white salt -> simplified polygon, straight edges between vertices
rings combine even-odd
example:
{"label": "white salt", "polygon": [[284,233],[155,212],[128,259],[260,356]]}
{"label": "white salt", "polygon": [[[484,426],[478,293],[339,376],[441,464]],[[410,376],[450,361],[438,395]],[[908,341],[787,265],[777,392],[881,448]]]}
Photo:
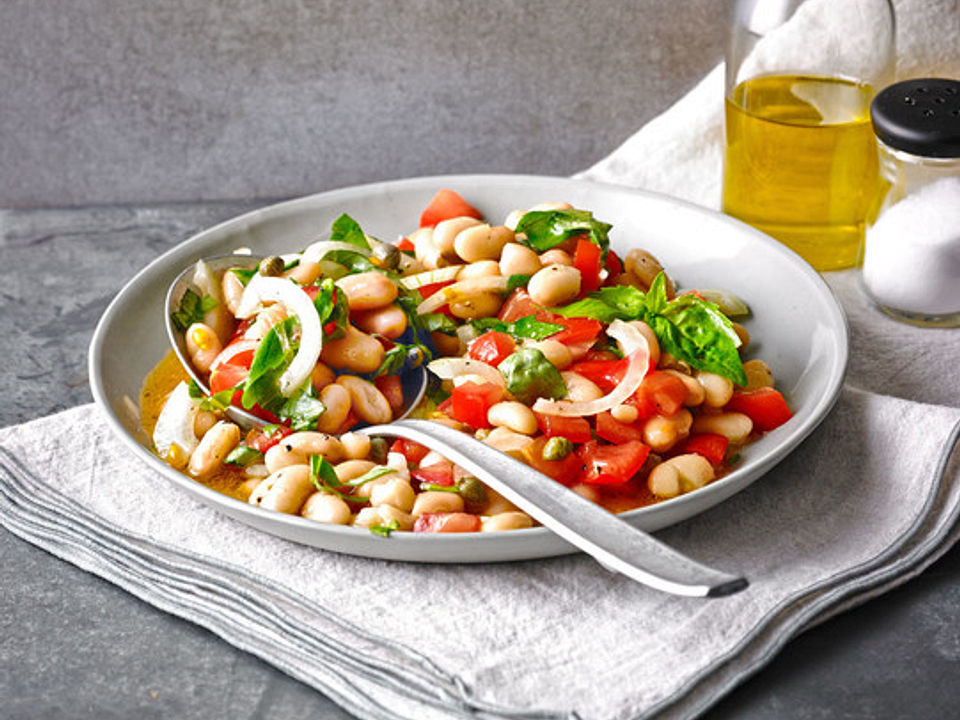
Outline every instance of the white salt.
{"label": "white salt", "polygon": [[878,303],[889,308],[918,314],[939,315],[960,312],[960,177],[950,177],[939,180],[924,187],[887,209],[867,232],[863,269],[863,280],[869,292]]}

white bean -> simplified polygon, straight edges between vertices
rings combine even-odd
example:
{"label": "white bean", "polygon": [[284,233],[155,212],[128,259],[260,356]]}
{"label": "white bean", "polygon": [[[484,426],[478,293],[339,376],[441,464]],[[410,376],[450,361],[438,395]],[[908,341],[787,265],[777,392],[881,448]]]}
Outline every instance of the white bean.
{"label": "white bean", "polygon": [[349,524],[352,514],[347,502],[334,494],[323,492],[316,492],[307,499],[300,512],[303,517],[320,522],[344,525]]}
{"label": "white bean", "polygon": [[408,322],[406,313],[398,306],[391,304],[378,309],[351,313],[351,321],[361,330],[372,335],[380,335],[391,340],[399,338],[406,330]]}
{"label": "white bean", "polygon": [[347,375],[338,376],[336,383],[342,386],[349,392],[352,408],[361,419],[371,424],[387,423],[392,419],[393,413],[389,403],[385,397],[375,385],[361,378]]}
{"label": "white bean", "polygon": [[228,270],[224,274],[221,283],[221,287],[224,303],[231,314],[235,316],[238,310],[241,297],[245,288],[242,282],[234,272]]}
{"label": "white bean", "polygon": [[513,275],[533,275],[541,269],[541,264],[538,254],[531,249],[518,243],[507,243],[502,250],[499,265],[501,274],[506,277]]}
{"label": "white bean", "polygon": [[683,409],[671,417],[656,415],[645,422],[643,428],[643,440],[653,451],[658,453],[667,451],[680,441],[686,438],[690,431],[693,420],[691,413],[687,409]]}
{"label": "white bean", "polygon": [[370,453],[371,445],[370,437],[360,433],[349,432],[342,435],[340,439],[344,449],[345,454],[348,459],[364,459],[368,457]]}
{"label": "white bean", "polygon": [[573,266],[573,258],[565,251],[559,248],[553,248],[540,254],[539,258],[542,265],[545,266],[556,264],[568,266]]}
{"label": "white bean", "polygon": [[383,362],[385,352],[381,343],[374,338],[351,325],[347,326],[346,336],[336,340],[324,342],[320,357],[322,361],[331,367],[359,373],[370,373],[376,371]]}
{"label": "white bean", "polygon": [[416,517],[425,514],[434,513],[461,512],[464,508],[463,498],[457,493],[441,491],[428,491],[417,494],[411,514]]}
{"label": "white bean", "polygon": [[529,528],[533,526],[532,518],[527,514],[520,511],[508,511],[488,517],[482,519],[481,532],[489,532]]}
{"label": "white bean", "polygon": [[733,383],[728,379],[716,374],[704,371],[698,371],[695,377],[705,391],[705,396],[704,403],[709,407],[719,408],[725,405],[731,399],[733,392]]}
{"label": "white bean", "polygon": [[577,402],[584,402],[598,399],[604,395],[603,391],[594,383],[587,378],[575,372],[569,371],[562,371],[561,376],[565,381],[568,393],[566,399]]}
{"label": "white bean", "polygon": [[753,422],[747,415],[735,412],[729,412],[713,415],[700,415],[694,419],[692,429],[695,434],[709,433],[724,435],[732,444],[739,444],[744,442],[750,434],[753,428]]}
{"label": "white bean", "polygon": [[445,259],[452,260],[456,257],[455,240],[460,233],[468,228],[483,224],[480,220],[467,215],[442,221],[435,226],[432,237],[432,243],[440,252]]}
{"label": "white bean", "polygon": [[772,371],[768,365],[763,360],[755,359],[743,363],[743,367],[747,378],[747,382],[744,388],[745,391],[751,391],[767,387],[774,387],[774,379]]}
{"label": "white bean", "polygon": [[532,300],[538,304],[548,307],[563,305],[575,299],[580,294],[581,278],[579,270],[573,267],[555,264],[541,269],[530,278],[527,288]]}
{"label": "white bean", "polygon": [[334,382],[322,388],[319,397],[326,410],[318,417],[317,424],[318,431],[329,433],[336,433],[344,423],[351,409],[351,398],[349,392],[342,386]]}
{"label": "white bean", "polygon": [[377,271],[369,271],[362,273],[347,275],[336,281],[337,286],[346,293],[351,311],[373,310],[391,304],[396,298],[398,294],[397,285],[384,274]]}
{"label": "white bean", "polygon": [[456,279],[460,281],[474,278],[487,277],[494,277],[500,275],[500,264],[495,260],[480,260],[464,266],[459,272]]}
{"label": "white bean", "polygon": [[568,346],[556,340],[548,339],[529,343],[524,345],[539,349],[550,363],[554,365],[558,370],[565,370],[572,364],[573,360],[572,354]]}
{"label": "white bean", "polygon": [[686,393],[683,404],[688,407],[693,407],[701,405],[704,401],[706,394],[704,387],[697,379],[691,376],[674,369],[667,369],[662,371],[678,379],[683,382],[686,389]]}
{"label": "white bean", "polygon": [[222,345],[214,330],[204,323],[192,323],[184,334],[186,347],[192,364],[200,373],[208,373],[213,362],[222,350]]}
{"label": "white bean", "polygon": [[377,506],[387,504],[409,513],[413,508],[416,496],[410,482],[393,475],[393,479],[372,488],[369,495],[371,506]]}
{"label": "white bean", "polygon": [[677,456],[657,465],[650,473],[648,477],[648,486],[652,493],[659,497],[673,497],[681,493],[689,492],[702,487],[714,479],[715,473],[713,468],[709,461],[701,455],[692,453]]}
{"label": "white bean", "polygon": [[515,401],[503,401],[494,404],[489,408],[487,418],[489,423],[496,427],[505,427],[515,432],[525,435],[534,435],[538,429],[537,419],[531,409],[522,403]]}
{"label": "white bean", "polygon": [[310,480],[310,467],[304,463],[285,467],[270,475],[255,488],[249,499],[249,503],[267,509],[289,514],[297,514],[310,494],[314,492],[314,488]]}
{"label": "white bean", "polygon": [[513,240],[514,234],[512,230],[503,226],[493,227],[484,223],[466,228],[458,233],[454,242],[454,248],[457,254],[465,261],[469,263],[484,260],[494,260],[499,258],[503,247],[507,242]]}
{"label": "white bean", "polygon": [[239,442],[241,437],[239,426],[226,421],[219,421],[211,428],[205,434],[191,456],[187,468],[189,473],[195,477],[202,477],[208,475],[220,467],[224,459]]}

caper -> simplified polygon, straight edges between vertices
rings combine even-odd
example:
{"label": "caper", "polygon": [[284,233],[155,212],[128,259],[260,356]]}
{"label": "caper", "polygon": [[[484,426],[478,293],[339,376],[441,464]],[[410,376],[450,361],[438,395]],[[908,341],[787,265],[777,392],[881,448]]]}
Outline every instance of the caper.
{"label": "caper", "polygon": [[490,434],[491,430],[485,428],[481,428],[476,430],[474,435],[475,439],[482,441],[486,439]]}
{"label": "caper", "polygon": [[389,451],[389,443],[384,437],[372,437],[370,444],[370,452],[369,456],[371,461],[379,465],[386,464]]}
{"label": "caper", "polygon": [[400,259],[400,251],[395,245],[376,240],[371,241],[372,248],[371,261],[380,268],[393,270],[398,266]]}
{"label": "caper", "polygon": [[284,270],[285,264],[282,258],[278,256],[270,256],[263,259],[259,266],[259,274],[263,276],[272,277],[281,275]]}
{"label": "caper", "polygon": [[487,501],[487,489],[477,478],[470,476],[465,476],[458,483],[458,491],[466,503],[471,504],[481,504]]}
{"label": "caper", "polygon": [[560,436],[556,436],[549,439],[542,448],[542,459],[549,461],[557,461],[565,459],[573,450],[573,443],[567,438]]}
{"label": "caper", "polygon": [[422,363],[424,358],[422,349],[417,346],[411,346],[408,351],[406,356],[409,367],[414,368],[419,367]]}

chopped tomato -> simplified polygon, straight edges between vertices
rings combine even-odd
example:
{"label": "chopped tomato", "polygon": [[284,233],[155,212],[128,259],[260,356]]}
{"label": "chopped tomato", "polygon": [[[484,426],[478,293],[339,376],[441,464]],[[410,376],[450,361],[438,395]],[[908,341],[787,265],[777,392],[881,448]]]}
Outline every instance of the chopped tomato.
{"label": "chopped tomato", "polygon": [[349,431],[361,421],[361,419],[352,408],[351,408],[340,427],[336,430],[335,435],[341,435]]}
{"label": "chopped tomato", "polygon": [[441,189],[433,197],[422,213],[420,219],[420,227],[432,227],[445,220],[463,216],[467,216],[482,220],[482,214],[475,208],[466,202],[457,192],[447,189]]}
{"label": "chopped tomato", "polygon": [[418,463],[430,452],[428,448],[414,441],[400,438],[394,441],[390,448],[390,452],[397,452],[404,455],[408,463]]}
{"label": "chopped tomato", "polygon": [[236,386],[247,377],[256,351],[256,347],[247,347],[234,351],[229,344],[215,360],[212,366],[209,381],[211,394],[215,394]]}
{"label": "chopped tomato", "polygon": [[584,443],[593,439],[590,425],[586,419],[579,417],[564,417],[539,413],[535,412],[541,432],[548,438],[557,436],[564,437],[574,443]]}
{"label": "chopped tomato", "polygon": [[623,269],[622,263],[620,259],[613,250],[608,250],[605,266],[608,272],[610,277],[615,277],[622,273]]}
{"label": "chopped tomato", "polygon": [[479,516],[470,513],[458,512],[451,513],[427,513],[419,516],[412,531],[420,533],[442,533],[475,532],[480,531],[482,523]]}
{"label": "chopped tomato", "polygon": [[398,375],[382,375],[374,379],[374,384],[387,400],[395,417],[401,413],[403,409],[404,401],[403,391],[401,379]]}
{"label": "chopped tomato", "polygon": [[418,469],[411,472],[411,477],[420,482],[426,484],[430,484],[448,487],[454,485],[454,468],[452,463],[448,461],[442,461]]}
{"label": "chopped tomato", "polygon": [[617,360],[621,359],[617,354],[609,350],[598,349],[590,349],[585,355],[583,359],[590,361],[602,361]]}
{"label": "chopped tomato", "polygon": [[602,445],[595,441],[591,441],[580,448],[578,452],[585,465],[585,472],[582,479],[584,483],[599,485],[617,485],[626,483],[641,469],[650,452],[650,448],[639,441],[632,441],[617,445]]}
{"label": "chopped tomato", "polygon": [[569,370],[577,373],[590,380],[606,393],[611,392],[622,380],[629,364],[629,358],[611,360],[583,360],[570,365]]}
{"label": "chopped tomato", "polygon": [[452,397],[448,397],[447,399],[443,401],[437,406],[436,410],[441,413],[445,414],[449,416],[452,412],[452,406],[453,402]]}
{"label": "chopped tomato", "polygon": [[397,244],[398,249],[403,251],[414,252],[415,250],[415,246],[413,242],[408,238],[404,236]]}
{"label": "chopped tomato", "polygon": [[724,435],[705,433],[703,434],[693,435],[688,438],[676,448],[677,454],[695,453],[704,457],[714,466],[718,466],[724,461],[729,441]]}
{"label": "chopped tomato", "polygon": [[736,391],[725,407],[728,410],[745,414],[752,420],[756,429],[763,431],[768,431],[776,428],[788,421],[793,415],[782,394],[773,388],[768,387],[750,391]]}
{"label": "chopped tomato", "polygon": [[550,336],[550,339],[558,341],[568,345],[574,345],[587,342],[593,343],[603,328],[601,321],[591,318],[579,317],[565,318],[554,315],[555,319],[547,320],[545,322],[553,322],[564,326],[564,329]]}
{"label": "chopped tomato", "polygon": [[533,314],[537,314],[537,310],[541,310],[540,306],[533,302],[528,292],[523,288],[517,288],[508,297],[501,309],[498,315],[498,319],[506,323],[514,322],[519,319]]}
{"label": "chopped tomato", "polygon": [[454,388],[451,397],[452,402],[451,406],[452,416],[455,420],[465,423],[476,429],[490,427],[487,417],[490,408],[502,399],[504,391],[502,387],[492,383],[477,383],[469,381]]}
{"label": "chopped tomato", "polygon": [[516,344],[511,336],[502,332],[491,330],[474,339],[470,344],[468,350],[469,357],[483,362],[496,368],[507,357],[515,352]]}
{"label": "chopped tomato", "polygon": [[250,430],[245,439],[244,444],[251,448],[263,453],[279,443],[281,439],[292,433],[291,429],[285,426],[280,425],[268,431],[262,428],[255,428]]}
{"label": "chopped tomato", "polygon": [[600,286],[601,254],[601,248],[587,237],[578,238],[573,260],[574,267],[581,272],[581,294],[596,291]]}
{"label": "chopped tomato", "polygon": [[427,284],[417,288],[424,300],[427,299],[444,287],[453,284],[455,280],[448,280],[450,281],[445,281]]}
{"label": "chopped tomato", "polygon": [[565,485],[573,485],[583,472],[583,462],[574,451],[561,460],[545,460],[542,455],[543,448],[547,441],[547,437],[540,437],[524,447],[521,453],[523,457],[532,468]]}
{"label": "chopped tomato", "polygon": [[662,371],[652,371],[645,376],[634,396],[635,402],[631,403],[638,407],[642,417],[648,418],[658,414],[667,417],[674,415],[682,408],[687,394],[686,387],[681,379]]}
{"label": "chopped tomato", "polygon": [[643,430],[641,424],[630,424],[621,422],[617,420],[607,411],[597,415],[596,420],[596,430],[597,436],[610,442],[615,444],[619,444],[634,441],[643,441]]}

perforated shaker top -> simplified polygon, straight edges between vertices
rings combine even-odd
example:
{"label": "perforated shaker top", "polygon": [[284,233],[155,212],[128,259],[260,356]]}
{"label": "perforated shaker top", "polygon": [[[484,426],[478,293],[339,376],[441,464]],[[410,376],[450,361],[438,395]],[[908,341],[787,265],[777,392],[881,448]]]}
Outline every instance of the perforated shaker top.
{"label": "perforated shaker top", "polygon": [[874,98],[871,107],[871,117],[876,135],[887,146],[916,155],[937,158],[960,158],[960,81],[940,78],[922,78],[903,81],[887,87]]}

